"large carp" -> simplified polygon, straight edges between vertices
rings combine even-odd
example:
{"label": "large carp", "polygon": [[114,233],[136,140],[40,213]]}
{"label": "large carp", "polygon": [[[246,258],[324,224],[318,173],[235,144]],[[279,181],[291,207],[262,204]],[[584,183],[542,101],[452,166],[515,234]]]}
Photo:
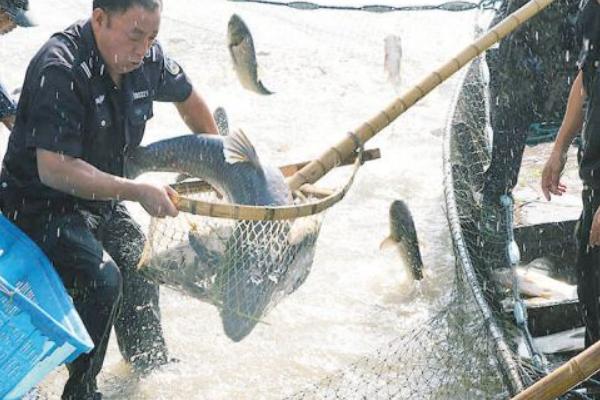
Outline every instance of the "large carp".
{"label": "large carp", "polygon": [[[225,332],[234,342],[243,339],[254,327],[268,305],[275,290],[287,287],[285,291],[293,290],[303,282],[308,273],[314,252],[314,245],[307,245],[305,236],[292,227],[291,222],[237,221],[229,232],[224,233],[221,248],[207,245],[207,238],[192,231],[188,234],[188,242],[154,257],[147,275],[172,286],[176,286],[189,294],[212,302],[220,307]],[[273,206],[288,205],[292,203],[291,193],[279,168],[261,164],[252,144],[240,129],[227,136],[193,134],[162,140],[146,146],[141,146],[132,151],[126,162],[127,175],[133,178],[145,172],[157,171],[182,173],[202,179],[210,184],[231,203],[260,206]],[[211,277],[214,281],[212,293],[193,282],[205,281]]]}

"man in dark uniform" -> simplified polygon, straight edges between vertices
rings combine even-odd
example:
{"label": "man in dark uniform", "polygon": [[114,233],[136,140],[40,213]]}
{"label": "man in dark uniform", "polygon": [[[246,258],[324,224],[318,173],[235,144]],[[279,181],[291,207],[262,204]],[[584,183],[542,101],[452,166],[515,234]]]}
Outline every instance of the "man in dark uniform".
{"label": "man in dark uniform", "polygon": [[69,378],[64,388],[63,399],[83,400],[102,398],[97,391],[96,378],[102,366],[113,321],[121,354],[138,369],[147,370],[167,362],[167,352],[160,323],[158,304],[158,287],[135,273],[144,242],[143,234],[120,201],[125,200],[139,202],[148,213],[155,217],[176,216],[178,212],[171,199],[176,194],[169,186],[138,182],[124,178],[124,156],[141,143],[147,121],[153,117],[153,101],[174,102],[182,118],[193,132],[217,133],[215,123],[206,105],[177,63],[168,58],[155,40],[159,30],[162,0],[94,0],[92,17],[52,36],[30,62],[18,107],[16,121],[3,162],[0,184],[5,213],[45,251],[72,295],[76,306],[95,344],[94,350],[88,355],[82,355],[69,366]]}
{"label": "man in dark uniform", "polygon": [[[582,143],[578,152],[579,173],[584,185],[582,193],[583,210],[577,227],[576,236],[578,249],[576,265],[578,272],[578,297],[583,308],[586,331],[585,346],[589,347],[600,339],[600,170],[600,12],[600,0],[587,0],[582,6],[578,19],[578,39],[583,46],[578,62],[579,71],[572,85],[565,113],[551,154],[543,170],[541,185],[546,199],[550,200],[552,194],[560,196],[565,192],[566,186],[559,180],[565,165],[569,147],[575,135],[581,131],[582,135]],[[600,376],[594,376],[597,381]]]}
{"label": "man in dark uniform", "polygon": [[[0,0],[0,35],[7,33],[11,31],[18,26],[26,27],[30,27],[34,25],[31,19],[27,14],[28,6],[28,0]],[[16,112],[16,105],[6,89],[0,81],[0,120],[10,131],[14,124],[14,116]]]}

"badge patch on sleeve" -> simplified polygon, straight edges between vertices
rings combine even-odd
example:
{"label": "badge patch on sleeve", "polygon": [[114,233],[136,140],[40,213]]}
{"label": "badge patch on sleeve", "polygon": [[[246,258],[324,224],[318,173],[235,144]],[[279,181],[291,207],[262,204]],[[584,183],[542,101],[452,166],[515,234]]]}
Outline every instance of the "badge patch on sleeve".
{"label": "badge patch on sleeve", "polygon": [[165,66],[166,68],[169,72],[170,73],[175,76],[179,74],[181,71],[181,69],[177,62],[172,59],[168,57],[165,57]]}

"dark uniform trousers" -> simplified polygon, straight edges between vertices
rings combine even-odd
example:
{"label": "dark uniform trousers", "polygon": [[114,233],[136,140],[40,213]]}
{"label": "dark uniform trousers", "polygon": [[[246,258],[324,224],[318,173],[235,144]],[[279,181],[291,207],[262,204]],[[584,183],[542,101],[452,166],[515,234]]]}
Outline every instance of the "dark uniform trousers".
{"label": "dark uniform trousers", "polygon": [[184,102],[194,90],[186,75],[176,62],[166,57],[159,43],[153,44],[140,67],[124,75],[119,89],[112,81],[95,42],[90,20],[79,22],[51,37],[32,59],[27,70],[16,118],[0,174],[0,191],[5,215],[16,217],[16,223],[45,251],[73,296],[74,302],[96,346],[91,354],[82,356],[69,366],[70,375],[63,398],[82,400],[95,397],[96,377],[102,365],[111,328],[114,322],[120,349],[126,359],[139,368],[150,368],[167,361],[165,345],[162,335],[158,307],[158,287],[136,274],[136,268],[144,243],[144,235],[122,205],[79,199],[44,185],[39,178],[36,149],[42,149],[82,160],[102,171],[117,176],[123,176],[124,157],[128,150],[137,147],[142,141],[147,121],[153,117],[153,101]]}
{"label": "dark uniform trousers", "polygon": [[84,323],[95,345],[91,353],[81,356],[68,366],[69,378],[64,390],[63,399],[84,400],[92,397],[96,389],[96,378],[102,366],[113,322],[119,347],[124,358],[140,370],[167,363],[166,345],[163,338],[158,305],[159,299],[159,286],[144,279],[136,270],[144,246],[145,238],[139,226],[130,216],[124,205],[118,203],[99,211],[91,212],[84,209],[77,209],[66,212],[42,213],[34,216],[10,211],[6,214],[40,246],[52,262],[73,298],[74,304]]}

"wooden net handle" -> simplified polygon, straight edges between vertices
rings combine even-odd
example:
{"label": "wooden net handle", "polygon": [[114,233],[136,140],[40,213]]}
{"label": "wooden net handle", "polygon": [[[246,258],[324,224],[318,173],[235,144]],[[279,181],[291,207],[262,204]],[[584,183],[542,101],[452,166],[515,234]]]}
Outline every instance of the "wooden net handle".
{"label": "wooden net handle", "polygon": [[327,209],[341,200],[346,194],[350,188],[354,180],[356,173],[361,165],[362,155],[362,150],[355,161],[353,171],[346,184],[340,189],[328,196],[320,200],[304,204],[296,205],[267,207],[269,206],[251,206],[202,201],[193,199],[182,195],[173,196],[172,199],[179,211],[190,213],[196,215],[201,215],[218,218],[226,218],[240,220],[282,220],[299,218],[317,214]]}

